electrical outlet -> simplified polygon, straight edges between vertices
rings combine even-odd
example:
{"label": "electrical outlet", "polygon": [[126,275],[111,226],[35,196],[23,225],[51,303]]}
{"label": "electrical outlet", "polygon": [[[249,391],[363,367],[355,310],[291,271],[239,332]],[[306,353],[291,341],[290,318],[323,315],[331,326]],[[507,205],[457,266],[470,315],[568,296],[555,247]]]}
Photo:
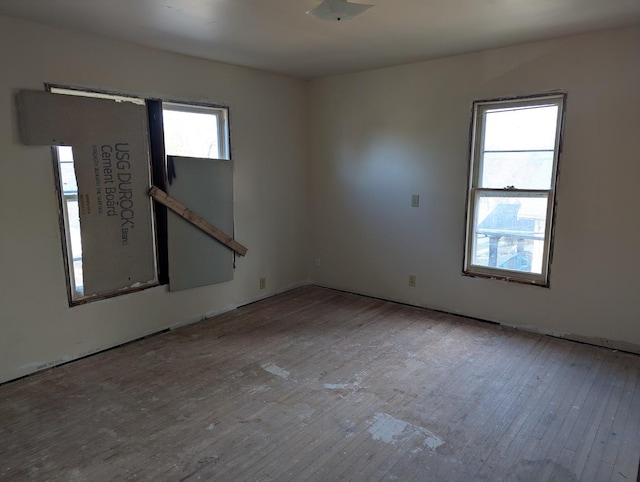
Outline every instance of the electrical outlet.
{"label": "electrical outlet", "polygon": [[259,279],[259,288],[261,289],[265,289],[266,287],[266,277],[265,279],[264,277]]}
{"label": "electrical outlet", "polygon": [[411,206],[414,207],[419,207],[419,197],[421,197],[417,194],[413,194],[411,200]]}
{"label": "electrical outlet", "polygon": [[321,261],[319,257],[316,257],[315,260],[315,267],[320,267],[321,263]]}
{"label": "electrical outlet", "polygon": [[412,274],[410,274],[409,277],[408,285],[411,287],[416,287],[416,275]]}

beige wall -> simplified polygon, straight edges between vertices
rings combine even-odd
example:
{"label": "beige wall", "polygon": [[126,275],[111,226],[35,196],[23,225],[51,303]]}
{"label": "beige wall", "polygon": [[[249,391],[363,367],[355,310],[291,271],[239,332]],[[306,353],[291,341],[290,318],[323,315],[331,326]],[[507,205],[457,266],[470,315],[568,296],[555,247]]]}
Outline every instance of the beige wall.
{"label": "beige wall", "polygon": [[[311,87],[311,151],[312,167],[311,256],[321,258],[320,268],[311,267],[312,279],[323,285],[434,308],[540,331],[640,350],[640,81],[640,28],[629,28],[524,45],[314,81]],[[539,93],[557,89],[568,92],[564,146],[560,167],[555,247],[550,289],[462,276],[466,186],[468,169],[470,109],[473,100]],[[411,194],[421,194],[420,208],[410,208]],[[417,288],[408,287],[408,273],[417,274]]]}
{"label": "beige wall", "polygon": [[[0,184],[0,246],[2,273],[0,280],[0,382],[24,375],[50,364],[54,364],[119,344],[173,325],[187,323],[306,281],[308,274],[305,250],[307,191],[301,180],[307,179],[307,83],[296,79],[177,55],[0,17]],[[237,239],[249,248],[248,256],[238,259],[234,281],[172,294],[162,287],[72,308],[68,307],[50,148],[22,146],[18,141],[14,95],[18,89],[43,89],[43,82],[83,85],[175,99],[229,104],[231,111],[232,147],[235,164],[235,218]],[[267,290],[259,290],[258,278],[267,277]]]}

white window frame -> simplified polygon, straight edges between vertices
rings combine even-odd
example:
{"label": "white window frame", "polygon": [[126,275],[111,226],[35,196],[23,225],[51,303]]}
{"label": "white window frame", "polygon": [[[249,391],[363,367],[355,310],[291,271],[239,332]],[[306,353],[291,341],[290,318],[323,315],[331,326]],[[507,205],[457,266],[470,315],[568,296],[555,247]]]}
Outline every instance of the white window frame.
{"label": "white window frame", "polygon": [[205,104],[197,104],[169,101],[162,101],[162,107],[163,111],[173,111],[187,113],[203,113],[209,115],[215,115],[217,118],[217,123],[218,157],[209,157],[224,160],[230,160],[230,139],[228,113],[228,108],[215,105]]}
{"label": "white window frame", "polygon": [[[552,250],[558,164],[560,153],[566,93],[532,96],[527,97],[474,102],[472,116],[470,168],[467,198],[467,206],[465,248],[463,274],[467,275],[500,279],[548,287],[550,266],[552,258]],[[551,176],[549,189],[522,189],[512,186],[505,186],[501,189],[479,187],[483,165],[485,118],[485,113],[489,110],[540,106],[557,105],[558,109]],[[542,270],[541,274],[473,264],[473,251],[476,238],[475,231],[478,198],[483,194],[491,194],[492,196],[547,197],[547,209],[543,243]]]}

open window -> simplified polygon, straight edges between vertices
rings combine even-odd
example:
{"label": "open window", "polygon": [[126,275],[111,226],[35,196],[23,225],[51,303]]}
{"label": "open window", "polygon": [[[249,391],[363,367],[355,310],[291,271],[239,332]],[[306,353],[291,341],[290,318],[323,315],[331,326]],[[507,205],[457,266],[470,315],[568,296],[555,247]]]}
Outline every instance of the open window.
{"label": "open window", "polygon": [[507,100],[475,102],[473,107],[471,165],[468,194],[467,227],[464,268],[466,274],[498,278],[548,286],[551,254],[557,171],[564,107],[564,94]]}

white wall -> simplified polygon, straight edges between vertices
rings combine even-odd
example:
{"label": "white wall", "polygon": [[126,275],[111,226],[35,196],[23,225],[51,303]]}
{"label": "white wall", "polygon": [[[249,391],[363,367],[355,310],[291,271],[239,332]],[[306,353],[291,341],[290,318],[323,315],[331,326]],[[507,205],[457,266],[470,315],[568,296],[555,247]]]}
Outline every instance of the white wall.
{"label": "white wall", "polygon": [[[313,81],[311,88],[312,257],[321,257],[321,266],[315,269],[309,259],[312,278],[320,284],[360,293],[425,306],[526,328],[640,351],[640,101],[640,28],[628,28],[512,47]],[[539,93],[557,88],[568,92],[564,146],[560,167],[555,247],[549,289],[499,281],[462,276],[466,188],[468,167],[470,113],[473,100]],[[420,208],[410,208],[411,194],[421,194]],[[408,287],[408,273],[417,274],[417,288]]]}
{"label": "white wall", "polygon": [[[301,180],[307,179],[307,81],[197,59],[0,17],[0,222],[1,273],[0,282],[0,382],[26,374],[46,366],[119,344],[173,325],[201,319],[204,314],[218,312],[306,281],[308,274],[305,251],[308,192]],[[237,239],[250,249],[246,257],[238,259],[234,281],[172,294],[162,287],[73,308],[68,307],[50,148],[21,146],[18,139],[14,95],[18,89],[43,89],[43,82],[70,84],[119,90],[126,93],[227,104],[231,110],[232,147],[235,164],[235,215]],[[267,277],[267,290],[259,290],[258,278]]]}
{"label": "white wall", "polygon": [[[640,351],[640,191],[636,187],[640,174],[640,28],[622,29],[319,80],[310,83],[282,76],[202,60],[0,17],[0,222],[1,277],[0,282],[0,382],[230,308],[312,279],[328,286]],[[42,89],[45,82],[112,89],[135,94],[227,104],[231,107],[233,153],[235,162],[235,202],[236,238],[250,249],[246,258],[238,258],[234,281],[171,294],[163,287],[72,308],[68,308],[50,150],[20,145],[18,140],[14,95],[18,89]],[[542,92],[559,88],[568,92],[564,150],[561,162],[555,248],[550,289],[461,276],[470,112],[472,100]],[[421,207],[409,207],[413,193],[421,194]],[[417,274],[417,288],[407,287],[408,273]],[[267,290],[258,290],[258,277],[267,276]],[[321,257],[321,267],[313,267],[313,258]]]}

